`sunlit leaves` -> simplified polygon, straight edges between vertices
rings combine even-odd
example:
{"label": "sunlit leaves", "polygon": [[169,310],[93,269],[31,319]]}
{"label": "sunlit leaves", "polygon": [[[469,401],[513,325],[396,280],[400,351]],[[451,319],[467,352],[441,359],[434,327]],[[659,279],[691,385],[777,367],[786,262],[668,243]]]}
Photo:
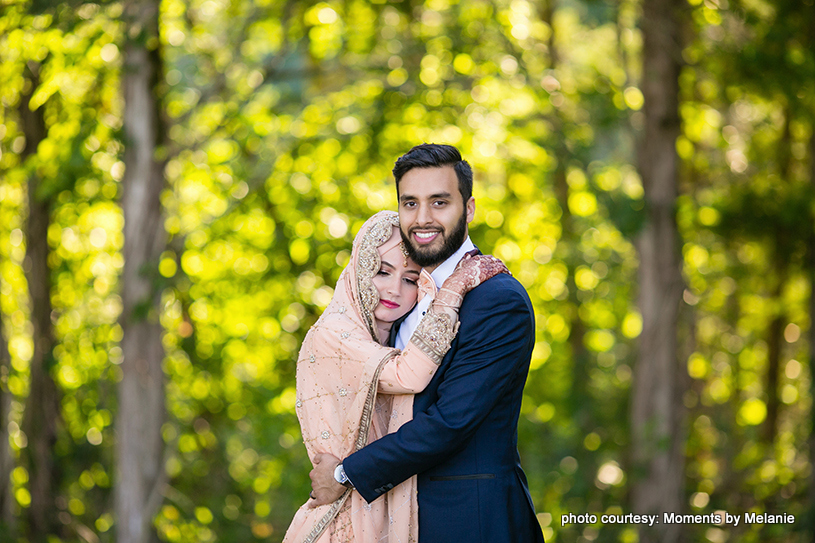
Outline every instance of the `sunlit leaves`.
{"label": "sunlit leaves", "polygon": [[[550,21],[539,3],[525,1],[382,3],[351,0],[302,3],[167,0],[161,3],[162,87],[167,140],[162,152],[169,189],[162,195],[165,225],[173,240],[152,271],[162,302],[169,419],[164,429],[170,487],[155,526],[166,541],[278,539],[308,490],[308,467],[293,411],[294,362],[301,338],[327,304],[358,227],[372,212],[396,206],[390,176],[393,160],[417,142],[430,141],[456,144],[475,168],[477,211],[469,232],[479,248],[502,258],[529,293],[537,316],[537,340],[524,402],[519,445],[547,539],[572,537],[551,520],[562,509],[619,508],[627,487],[625,398],[636,370],[630,360],[644,323],[637,309],[635,239],[644,221],[643,185],[635,170],[635,134],[643,119],[636,2],[556,4]],[[686,180],[677,210],[685,267],[684,301],[694,313],[692,354],[683,362],[694,385],[683,401],[694,413],[689,440],[689,507],[727,507],[722,464],[731,464],[744,481],[738,495],[789,495],[806,472],[804,413],[810,377],[805,364],[808,282],[800,272],[801,243],[774,243],[767,225],[783,225],[788,238],[811,228],[807,168],[811,122],[802,116],[787,123],[788,106],[764,81],[749,85],[722,62],[721,47],[745,52],[744,67],[767,73],[773,25],[785,5],[751,2],[741,14],[697,0],[690,2],[701,37],[684,50],[682,133],[676,145]],[[49,233],[57,346],[54,376],[65,394],[66,437],[60,450],[93,450],[92,457],[69,456],[72,476],[65,509],[108,538],[114,528],[107,504],[115,406],[110,386],[119,378],[121,219],[116,200],[123,171],[118,71],[121,58],[117,4],[80,6],[77,26],[54,25],[53,15],[30,16],[15,3],[0,16],[0,165],[2,305],[13,362],[7,388],[15,395],[9,437],[16,451],[27,445],[17,423],[27,391],[27,364],[32,352],[24,276],[25,175],[33,168],[49,180],[44,195],[56,198]],[[768,417],[764,384],[768,355],[766,327],[784,310],[778,443],[771,453],[756,444],[756,435]],[[48,136],[24,170],[18,157],[25,144],[14,110],[31,84],[23,73],[27,60],[42,63],[32,105],[46,113]],[[803,37],[779,40],[790,79],[811,65]],[[774,258],[782,248],[791,273],[777,298],[773,296]],[[14,470],[15,495],[21,506],[27,505],[27,474]],[[575,400],[588,407],[585,431],[572,414]],[[575,375],[585,375],[585,397],[574,399]],[[788,147],[791,180],[778,164]],[[557,195],[555,175],[565,174],[566,192]],[[795,86],[806,100],[811,88]]]}
{"label": "sunlit leaves", "polygon": [[757,425],[764,421],[767,414],[766,404],[758,398],[753,398],[744,402],[741,406],[738,413],[738,420],[741,425]]}

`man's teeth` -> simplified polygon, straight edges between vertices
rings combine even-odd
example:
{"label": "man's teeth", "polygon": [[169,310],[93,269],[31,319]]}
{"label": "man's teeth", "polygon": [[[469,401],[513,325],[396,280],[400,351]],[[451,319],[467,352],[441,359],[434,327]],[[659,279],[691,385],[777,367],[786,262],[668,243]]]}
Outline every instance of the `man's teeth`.
{"label": "man's teeth", "polygon": [[438,232],[433,232],[425,233],[415,232],[416,237],[420,239],[428,239],[436,235],[437,233]]}

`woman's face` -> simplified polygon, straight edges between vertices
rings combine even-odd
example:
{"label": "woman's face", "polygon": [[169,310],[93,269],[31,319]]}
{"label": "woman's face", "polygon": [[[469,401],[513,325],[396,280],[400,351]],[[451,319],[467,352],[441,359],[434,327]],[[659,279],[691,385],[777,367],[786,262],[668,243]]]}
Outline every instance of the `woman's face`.
{"label": "woman's face", "polygon": [[379,321],[392,323],[410,311],[417,301],[418,289],[417,284],[421,268],[409,258],[405,267],[405,257],[401,249],[401,244],[397,244],[381,255],[381,266],[379,272],[373,277],[372,281],[379,294],[380,300],[374,311],[374,317]]}

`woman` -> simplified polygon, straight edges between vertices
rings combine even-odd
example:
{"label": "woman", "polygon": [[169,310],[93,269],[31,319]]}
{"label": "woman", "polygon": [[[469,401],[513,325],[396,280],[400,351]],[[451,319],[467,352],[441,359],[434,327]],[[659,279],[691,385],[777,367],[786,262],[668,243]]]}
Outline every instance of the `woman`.
{"label": "woman", "polygon": [[[426,387],[448,349],[457,329],[457,310],[465,294],[481,282],[506,269],[500,261],[488,256],[466,258],[440,289],[404,351],[385,346],[393,323],[412,309],[419,295],[434,295],[435,286],[431,277],[406,257],[398,228],[398,215],[393,212],[380,212],[367,220],[354,240],[351,260],[341,274],[331,303],[306,336],[297,363],[297,412],[309,458],[326,451],[342,459],[367,443],[397,429],[412,417],[413,395]],[[297,511],[283,543],[370,543],[382,541],[416,541],[418,536],[415,475],[371,504],[350,489],[333,504],[312,508],[306,504]]]}

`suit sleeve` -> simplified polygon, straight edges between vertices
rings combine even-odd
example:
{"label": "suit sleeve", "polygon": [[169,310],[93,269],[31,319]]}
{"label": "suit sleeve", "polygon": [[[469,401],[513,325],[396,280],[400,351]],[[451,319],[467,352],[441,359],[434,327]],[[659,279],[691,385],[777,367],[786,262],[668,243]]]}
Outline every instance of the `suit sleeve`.
{"label": "suit sleeve", "polygon": [[524,292],[505,283],[497,288],[484,288],[491,283],[487,282],[466,296],[461,309],[461,325],[457,341],[457,348],[438,388],[436,402],[394,433],[386,435],[343,460],[345,471],[360,494],[370,502],[411,476],[443,462],[463,448],[502,396],[506,394],[520,371],[525,370],[534,337],[534,318]]}

